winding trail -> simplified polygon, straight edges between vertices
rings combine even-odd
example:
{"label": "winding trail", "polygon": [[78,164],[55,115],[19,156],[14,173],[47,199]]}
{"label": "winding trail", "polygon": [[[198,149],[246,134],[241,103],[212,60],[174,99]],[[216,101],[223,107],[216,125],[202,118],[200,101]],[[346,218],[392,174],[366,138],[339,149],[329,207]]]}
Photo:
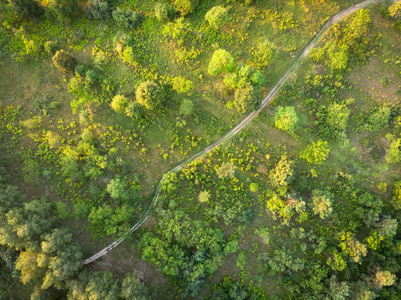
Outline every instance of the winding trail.
{"label": "winding trail", "polygon": [[[168,172],[167,174],[176,172],[180,170],[190,163],[197,160],[206,154],[210,152],[235,135],[243,129],[247,125],[258,116],[258,115],[274,98],[282,87],[309,53],[312,48],[314,48],[318,41],[329,27],[338,22],[343,18],[354,12],[372,4],[382,1],[383,0],[367,0],[351,7],[335,15],[324,24],[324,25],[309,43],[303,52],[281,78],[280,80],[263,100],[260,108],[246,116],[240,123],[224,136],[207,147],[203,150],[189,158]],[[128,236],[139,228],[147,219],[156,205],[160,192],[161,187],[167,176],[166,173],[159,182],[153,194],[153,198],[146,211],[139,221],[123,236],[92,256],[84,260],[83,264],[88,264],[107,254],[110,251],[124,241]]]}

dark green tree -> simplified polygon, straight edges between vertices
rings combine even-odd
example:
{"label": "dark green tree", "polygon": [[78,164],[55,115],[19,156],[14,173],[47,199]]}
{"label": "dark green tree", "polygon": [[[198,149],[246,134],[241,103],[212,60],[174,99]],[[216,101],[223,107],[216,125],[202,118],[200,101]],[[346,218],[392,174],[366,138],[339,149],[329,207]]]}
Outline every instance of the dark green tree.
{"label": "dark green tree", "polygon": [[66,51],[62,50],[58,50],[52,58],[52,60],[54,64],[60,71],[65,72],[73,73],[75,69],[77,63],[75,58],[72,56]]}
{"label": "dark green tree", "polygon": [[132,274],[127,274],[122,283],[121,291],[120,293],[120,297],[127,300],[145,300],[149,299],[149,297],[148,290],[140,280],[137,274],[135,273],[130,273]]}
{"label": "dark green tree", "polygon": [[44,9],[37,1],[33,0],[8,0],[12,9],[14,10],[19,17],[24,18],[30,18],[37,17],[41,16],[44,12]]}
{"label": "dark green tree", "polygon": [[258,99],[259,94],[255,87],[253,86],[249,83],[247,83],[244,87],[236,90],[234,94],[234,101],[233,103],[235,108],[241,113],[245,113],[250,112],[256,110],[260,105],[259,97]]}
{"label": "dark green tree", "polygon": [[145,81],[139,85],[136,91],[136,99],[139,104],[147,108],[147,109],[152,110],[156,108],[165,100],[166,96],[166,94],[162,87],[157,83],[153,81]]}

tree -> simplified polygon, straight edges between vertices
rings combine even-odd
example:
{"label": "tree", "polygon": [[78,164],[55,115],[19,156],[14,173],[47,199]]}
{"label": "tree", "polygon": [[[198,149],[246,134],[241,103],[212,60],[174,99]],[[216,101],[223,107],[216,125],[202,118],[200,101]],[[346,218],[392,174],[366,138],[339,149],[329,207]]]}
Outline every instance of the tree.
{"label": "tree", "polygon": [[160,86],[160,85],[153,81],[145,81],[139,85],[136,91],[136,99],[139,104],[145,107],[150,110],[152,110],[158,107],[163,101],[165,97],[165,94],[163,90]]}
{"label": "tree", "polygon": [[21,194],[16,186],[14,186],[7,184],[0,183],[0,219],[1,221],[4,217],[5,219],[5,214],[13,208],[22,206],[25,200],[25,195]]}
{"label": "tree", "polygon": [[108,5],[107,1],[99,0],[90,0],[87,3],[84,8],[84,12],[88,19],[93,20],[104,20],[110,18],[112,13],[112,10]]}
{"label": "tree", "polygon": [[14,10],[19,17],[24,18],[28,18],[37,17],[41,16],[44,12],[43,8],[37,1],[33,0],[8,0],[12,9]]}
{"label": "tree", "polygon": [[298,117],[296,112],[295,107],[291,106],[281,107],[283,106],[278,106],[277,111],[275,117],[275,126],[279,129],[289,133],[294,133],[297,127],[298,121]]}
{"label": "tree", "polygon": [[326,218],[332,213],[332,209],[331,204],[333,196],[331,193],[323,191],[317,190],[312,191],[313,197],[312,196],[313,203],[313,210],[315,214],[319,215],[321,219],[325,219]]}
{"label": "tree", "polygon": [[386,129],[390,120],[391,114],[391,109],[389,106],[385,105],[381,105],[381,106],[376,107],[371,114],[367,117],[368,124],[365,124],[366,130],[375,131]]}
{"label": "tree", "polygon": [[230,53],[225,50],[221,49],[217,49],[213,54],[208,66],[208,71],[210,75],[217,75],[223,73],[227,73],[232,71],[234,67],[234,59],[231,55]]}
{"label": "tree", "polygon": [[342,271],[346,268],[347,264],[347,263],[341,255],[341,254],[336,251],[332,254],[334,255],[328,258],[326,263],[335,271]]}
{"label": "tree", "polygon": [[52,233],[44,236],[41,246],[42,251],[37,258],[38,265],[41,267],[47,268],[46,274],[43,280],[42,288],[46,289],[54,285],[59,288],[64,288],[66,281],[74,277],[82,267],[82,254],[80,248],[72,242],[72,235],[67,228],[55,228]]}
{"label": "tree", "polygon": [[171,20],[174,14],[174,9],[166,4],[162,3],[156,3],[155,8],[155,15],[158,20],[161,21],[165,22],[166,21]]}
{"label": "tree", "polygon": [[394,1],[394,2],[389,8],[389,12],[391,17],[396,18],[401,17],[401,2],[399,1]]}
{"label": "tree", "polygon": [[124,113],[128,105],[128,99],[124,96],[119,94],[115,96],[114,96],[110,104],[110,106],[113,110],[117,112]]}
{"label": "tree", "polygon": [[63,17],[69,17],[74,13],[78,12],[79,8],[78,1],[76,0],[49,0],[49,8],[55,11],[58,16]]}
{"label": "tree", "polygon": [[258,183],[251,183],[250,186],[250,190],[253,192],[257,192],[259,187]]}
{"label": "tree", "polygon": [[217,29],[224,26],[228,20],[229,18],[228,13],[228,9],[223,7],[224,6],[216,6],[214,7],[213,7],[206,13],[205,18],[209,23],[210,26],[215,28]]}
{"label": "tree", "polygon": [[401,144],[401,138],[394,138],[396,137],[392,134],[388,133],[386,136],[386,138],[390,143],[388,147],[387,153],[386,156],[386,161],[389,163],[397,163],[401,161],[401,150],[400,152]]}
{"label": "tree", "polygon": [[145,300],[149,299],[148,290],[140,280],[137,274],[135,273],[130,273],[132,274],[127,274],[122,283],[121,291],[120,293],[120,297],[127,300]]}
{"label": "tree", "polygon": [[216,172],[219,178],[223,178],[227,177],[234,178],[235,169],[235,165],[231,162],[224,162],[221,166],[216,169]]}
{"label": "tree", "polygon": [[330,154],[330,149],[327,148],[327,141],[318,140],[317,143],[313,142],[306,147],[300,154],[300,158],[306,159],[309,163],[317,164],[321,164],[327,159],[329,152]]}
{"label": "tree", "polygon": [[108,271],[103,272],[97,272],[93,273],[85,289],[88,297],[87,299],[93,300],[97,299],[108,300],[113,300],[118,299],[119,293],[120,293],[120,289],[118,285],[118,280],[114,277],[112,273]]}
{"label": "tree", "polygon": [[131,10],[118,8],[112,12],[113,20],[114,20],[118,26],[120,26],[124,27],[129,30],[132,30],[138,27],[141,23],[143,19],[142,15],[139,13]]}
{"label": "tree", "polygon": [[234,101],[233,103],[235,108],[241,113],[245,113],[250,112],[256,110],[259,106],[260,105],[258,97],[258,91],[249,83],[247,83],[244,87],[236,90],[234,94]]}
{"label": "tree", "polygon": [[266,40],[261,42],[257,44],[255,49],[251,51],[251,53],[253,57],[254,65],[258,68],[262,69],[265,67],[269,66],[270,64],[273,60],[276,50],[274,44],[270,42]]}
{"label": "tree", "polygon": [[175,0],[174,4],[176,9],[176,10],[180,12],[182,16],[185,16],[194,12],[198,4],[198,0]]}
{"label": "tree", "polygon": [[65,72],[73,73],[75,69],[76,63],[76,59],[73,57],[67,52],[63,50],[58,50],[52,58],[52,60],[55,66],[61,71],[67,73]]}
{"label": "tree", "polygon": [[354,262],[360,262],[362,258],[362,256],[366,256],[367,252],[367,250],[366,246],[358,241],[351,233],[347,232],[346,232],[342,234],[341,233],[340,240],[340,245],[339,245],[343,252],[348,255],[352,258]]}
{"label": "tree", "polygon": [[181,115],[188,116],[192,114],[194,110],[194,106],[192,100],[188,99],[184,99],[181,104],[180,107],[179,112]]}
{"label": "tree", "polygon": [[350,111],[344,104],[339,104],[335,103],[328,106],[327,112],[326,125],[331,128],[334,132],[334,134],[336,134],[346,129]]}
{"label": "tree", "polygon": [[348,282],[342,281],[344,282],[338,282],[336,277],[334,274],[330,279],[330,289],[329,293],[333,300],[342,300],[347,299],[349,295],[350,297],[351,291],[351,289]]}
{"label": "tree", "polygon": [[249,84],[250,84],[258,90],[264,85],[265,78],[261,72],[257,70],[255,70],[249,66],[242,63],[239,63],[235,69],[235,72],[229,73],[224,77],[224,83],[228,85],[231,88],[237,89],[244,88]]}
{"label": "tree", "polygon": [[30,282],[38,279],[43,278],[44,272],[45,269],[38,266],[37,261],[39,253],[29,250],[25,250],[20,253],[16,261],[15,268],[21,272],[21,282],[24,284],[30,283]]}
{"label": "tree", "polygon": [[139,119],[142,115],[143,114],[142,107],[137,101],[129,101],[127,105],[124,111],[124,112],[127,116],[135,119]]}
{"label": "tree", "polygon": [[398,225],[398,221],[397,220],[392,218],[389,216],[384,216],[380,222],[379,221],[378,228],[379,228],[378,232],[381,238],[382,237],[386,237],[384,236],[392,237],[396,234]]}
{"label": "tree", "polygon": [[396,210],[400,210],[401,208],[401,181],[398,181],[394,183],[393,193],[393,197],[391,201],[391,203]]}
{"label": "tree", "polygon": [[279,187],[277,188],[283,187],[288,185],[292,179],[293,175],[293,161],[288,159],[287,155],[285,154],[283,155],[282,155],[280,160],[274,169],[270,170],[269,177],[271,184],[275,187]]}
{"label": "tree", "polygon": [[211,194],[206,190],[200,192],[198,198],[199,202],[203,203],[207,203],[209,200],[211,196]]}
{"label": "tree", "polygon": [[376,284],[379,289],[383,287],[384,286],[390,286],[394,284],[396,277],[397,276],[388,271],[378,271],[375,276],[375,282]]}

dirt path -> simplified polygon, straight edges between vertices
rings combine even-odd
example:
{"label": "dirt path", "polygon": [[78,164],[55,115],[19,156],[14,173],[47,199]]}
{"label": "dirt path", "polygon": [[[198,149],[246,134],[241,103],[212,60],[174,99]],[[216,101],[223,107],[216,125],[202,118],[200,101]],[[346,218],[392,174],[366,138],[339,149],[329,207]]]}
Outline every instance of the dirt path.
{"label": "dirt path", "polygon": [[[324,25],[307,46],[305,50],[281,78],[280,80],[263,100],[260,108],[247,116],[235,127],[231,131],[221,138],[210,145],[200,152],[191,157],[168,172],[173,173],[180,170],[190,163],[197,160],[217,147],[238,133],[247,125],[258,116],[258,115],[274,98],[282,87],[294,72],[299,65],[309,53],[328,28],[350,14],[374,3],[380,2],[382,0],[368,0],[353,6],[335,15],[328,21]],[[83,261],[84,264],[88,264],[105,255],[111,250],[120,244],[128,236],[140,227],[146,220],[156,205],[160,192],[161,186],[167,176],[163,174],[163,178],[159,182],[154,192],[152,200],[143,216],[141,218],[130,230],[127,234],[122,237],[92,256]]]}

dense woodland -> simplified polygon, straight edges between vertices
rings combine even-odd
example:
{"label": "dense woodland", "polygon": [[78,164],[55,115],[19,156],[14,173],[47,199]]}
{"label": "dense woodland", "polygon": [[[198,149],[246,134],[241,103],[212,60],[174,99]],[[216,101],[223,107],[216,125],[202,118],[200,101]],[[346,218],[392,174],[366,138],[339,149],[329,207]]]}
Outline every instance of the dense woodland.
{"label": "dense woodland", "polygon": [[[92,300],[137,299],[401,299],[401,146],[401,2],[380,1],[354,13],[329,28],[272,102],[246,127],[211,152],[176,172],[172,169],[223,136],[248,115],[260,107],[262,100],[280,79],[331,16],[360,2],[356,0],[218,0],[166,0],[161,2],[133,0],[0,0],[0,299],[88,299]],[[148,210],[150,215],[144,224],[108,254],[87,265],[82,262],[111,242],[125,235]],[[152,204],[158,183],[164,177],[155,208]]]}

